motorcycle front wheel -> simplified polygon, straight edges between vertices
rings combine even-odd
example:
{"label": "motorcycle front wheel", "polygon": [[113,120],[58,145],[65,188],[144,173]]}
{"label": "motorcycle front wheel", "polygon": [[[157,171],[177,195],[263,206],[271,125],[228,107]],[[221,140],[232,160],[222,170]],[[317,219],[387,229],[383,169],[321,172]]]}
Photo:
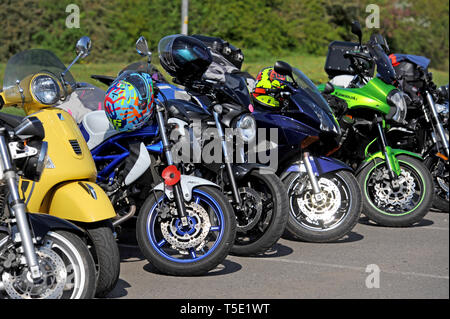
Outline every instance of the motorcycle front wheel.
{"label": "motorcycle front wheel", "polygon": [[329,242],[338,240],[350,232],[357,223],[361,213],[361,191],[355,178],[351,172],[347,171],[335,171],[323,175],[317,180],[321,191],[322,198],[317,199],[314,195],[311,184],[307,174],[300,175],[292,172],[284,181],[287,189],[289,201],[289,217],[286,229],[286,237],[292,237],[309,242]]}
{"label": "motorcycle front wheel", "polygon": [[160,191],[153,192],[146,200],[140,210],[136,226],[137,240],[142,253],[150,263],[162,273],[178,276],[193,276],[205,274],[221,263],[230,252],[236,235],[236,222],[233,210],[226,198],[217,188],[206,186],[202,186],[192,190],[192,200],[185,203],[188,220],[188,226],[183,226],[177,214],[175,202],[171,201]]}
{"label": "motorcycle front wheel", "polygon": [[79,237],[72,233],[65,231],[51,231],[44,237],[42,245],[36,247],[36,253],[42,276],[42,280],[36,283],[34,283],[28,279],[28,267],[12,268],[2,273],[1,279],[6,296],[12,299],[89,299],[94,297],[96,286],[96,282],[95,265],[87,247]]}
{"label": "motorcycle front wheel", "polygon": [[434,194],[433,207],[447,213],[449,212],[449,166],[448,161],[445,161],[441,158],[437,158],[427,157],[424,162],[430,171],[433,177],[434,187],[435,185]]}
{"label": "motorcycle front wheel", "polygon": [[236,213],[237,225],[237,230],[235,242],[231,252],[236,255],[247,256],[263,253],[272,247],[276,243],[283,233],[287,223],[288,215],[287,193],[284,185],[277,175],[273,173],[261,173],[257,170],[252,170],[238,185],[242,201],[242,209]]}
{"label": "motorcycle front wheel", "polygon": [[385,161],[373,161],[365,167],[358,173],[357,178],[360,184],[363,195],[363,212],[368,218],[377,223],[384,226],[399,227],[405,227],[410,226],[422,220],[429,210],[432,204],[434,191],[434,187],[431,174],[425,165],[420,161],[410,156],[400,155],[398,159],[401,170],[401,173],[397,180],[399,186],[394,188],[389,176]]}

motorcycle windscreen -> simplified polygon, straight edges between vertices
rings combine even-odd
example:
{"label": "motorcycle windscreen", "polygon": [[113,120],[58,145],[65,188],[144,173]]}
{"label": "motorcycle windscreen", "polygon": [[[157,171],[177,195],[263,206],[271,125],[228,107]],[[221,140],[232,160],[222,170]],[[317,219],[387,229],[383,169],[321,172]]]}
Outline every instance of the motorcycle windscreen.
{"label": "motorcycle windscreen", "polygon": [[[24,91],[25,102],[31,101],[31,96],[29,90],[29,82],[33,74],[44,72],[50,74],[60,81],[61,81],[61,73],[66,70],[65,66],[51,51],[40,49],[33,49],[29,50],[23,51],[13,56],[8,62],[4,71],[3,90],[7,100],[11,103],[15,102],[20,103],[22,99],[17,82],[18,80],[20,86]],[[69,71],[64,75],[64,79],[74,90],[76,86],[76,82]]]}
{"label": "motorcycle windscreen", "polygon": [[247,110],[250,106],[252,102],[251,101],[251,96],[245,80],[241,75],[237,74],[229,73],[225,73],[225,81],[223,89],[223,92],[227,94],[233,101]]}
{"label": "motorcycle windscreen", "polygon": [[369,44],[368,47],[371,55],[374,59],[377,67],[376,72],[378,77],[386,83],[392,85],[396,77],[396,74],[391,61],[388,56],[379,44]]}
{"label": "motorcycle windscreen", "polygon": [[293,73],[294,79],[298,85],[301,92],[293,95],[292,98],[301,106],[308,106],[315,114],[320,123],[321,129],[325,131],[333,131],[338,134],[340,134],[340,130],[339,125],[329,105],[323,97],[321,93],[309,78],[302,72],[298,68],[293,68]]}

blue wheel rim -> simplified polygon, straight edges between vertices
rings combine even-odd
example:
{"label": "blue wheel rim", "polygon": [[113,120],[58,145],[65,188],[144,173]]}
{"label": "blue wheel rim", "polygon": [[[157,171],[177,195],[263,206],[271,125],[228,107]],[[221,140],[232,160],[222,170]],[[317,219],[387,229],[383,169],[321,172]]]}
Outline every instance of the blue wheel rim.
{"label": "blue wheel rim", "polygon": [[165,251],[163,247],[171,245],[163,238],[156,238],[154,228],[158,227],[157,220],[158,215],[156,209],[159,203],[161,203],[167,197],[163,195],[157,200],[147,214],[146,223],[146,228],[147,238],[155,251],[163,257],[173,262],[180,263],[187,263],[198,262],[213,253],[223,238],[225,222],[223,212],[220,206],[214,198],[206,192],[197,189],[193,189],[193,201],[201,205],[207,211],[209,216],[212,216],[208,209],[211,208],[216,220],[218,224],[212,225],[213,221],[211,219],[211,227],[208,236],[209,238],[211,232],[217,232],[218,234],[213,245],[204,254],[200,255],[192,248],[189,251],[189,255],[183,255],[186,257],[177,258],[172,256]]}

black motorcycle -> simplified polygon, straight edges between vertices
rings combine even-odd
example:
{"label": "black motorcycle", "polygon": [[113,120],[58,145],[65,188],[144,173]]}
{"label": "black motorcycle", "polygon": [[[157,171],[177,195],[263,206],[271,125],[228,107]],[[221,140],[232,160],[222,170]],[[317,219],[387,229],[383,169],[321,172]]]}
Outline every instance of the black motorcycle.
{"label": "black motorcycle", "polygon": [[448,85],[437,88],[432,78],[432,73],[428,71],[429,60],[420,56],[397,54],[391,54],[390,57],[399,80],[398,87],[402,89],[405,95],[408,108],[405,126],[394,126],[388,131],[387,136],[395,145],[412,151],[421,154],[433,177],[435,188],[433,206],[445,212],[449,212],[449,145],[448,122],[449,115],[448,96]]}
{"label": "black motorcycle", "polygon": [[[250,112],[251,98],[244,79],[240,75],[224,72],[220,72],[208,77],[208,69],[214,64],[211,54],[217,54],[197,38],[176,35],[163,38],[159,44],[160,62],[167,72],[175,77],[174,81],[184,86],[187,93],[185,99],[169,99],[171,118],[167,121],[173,124],[179,134],[173,136],[173,142],[179,145],[181,151],[184,145],[194,145],[194,153],[186,157],[186,152],[180,151],[180,158],[184,165],[185,173],[197,175],[217,183],[228,196],[234,208],[237,222],[237,235],[231,252],[237,255],[253,255],[265,252],[275,244],[284,231],[288,218],[287,193],[283,184],[276,174],[263,165],[248,162],[246,147],[256,139],[256,122]],[[183,61],[185,51],[191,49],[190,56],[196,57],[188,62]],[[174,90],[173,86],[165,90]]]}

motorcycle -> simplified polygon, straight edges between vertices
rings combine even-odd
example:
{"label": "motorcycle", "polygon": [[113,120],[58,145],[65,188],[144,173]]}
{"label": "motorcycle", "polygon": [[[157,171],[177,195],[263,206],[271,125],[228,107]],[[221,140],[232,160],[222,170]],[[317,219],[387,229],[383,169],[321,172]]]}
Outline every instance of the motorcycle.
{"label": "motorcycle", "polygon": [[433,82],[432,75],[428,70],[429,60],[423,57],[408,55],[391,54],[390,57],[399,80],[398,87],[405,92],[408,109],[405,126],[392,126],[386,134],[388,139],[398,146],[420,154],[424,159],[424,163],[429,169],[433,177],[435,187],[434,194],[433,206],[445,212],[449,212],[449,155],[448,114],[449,110],[448,103],[448,86],[437,87]]}
{"label": "motorcycle", "polygon": [[38,49],[26,50],[15,55],[9,60],[5,70],[2,97],[5,105],[23,107],[27,115],[32,115],[41,121],[45,131],[44,141],[48,144],[47,160],[40,181],[29,180],[25,177],[19,180],[19,189],[27,199],[26,206],[29,211],[47,214],[71,221],[86,231],[85,239],[96,264],[97,274],[96,297],[104,296],[114,288],[118,280],[120,271],[120,255],[111,224],[111,218],[117,216],[105,192],[95,183],[97,171],[93,159],[78,127],[70,114],[53,106],[59,101],[66,100],[71,93],[77,89],[76,83],[69,70],[78,59],[86,57],[90,53],[91,43],[89,37],[83,37],[76,43],[77,56],[67,68],[51,51]]}
{"label": "motorcycle", "polygon": [[[256,123],[249,109],[251,98],[245,82],[240,75],[224,72],[223,77],[209,76],[210,68],[222,61],[213,61],[202,77],[184,77],[185,71],[182,67],[177,72],[181,75],[173,80],[183,85],[186,95],[183,99],[172,99],[168,101],[170,107],[168,123],[173,124],[176,128],[171,135],[173,143],[179,147],[180,153],[179,159],[186,174],[203,177],[220,185],[232,204],[236,218],[237,226],[236,238],[231,252],[236,255],[248,256],[263,253],[273,246],[283,234],[288,217],[286,190],[283,184],[274,172],[264,165],[248,162],[244,149],[256,139]],[[176,41],[187,41],[193,45],[194,49],[208,51],[216,58],[220,59],[218,52],[207,47],[203,40],[211,39],[206,37],[187,37],[176,35],[162,38],[158,46],[160,56],[171,55],[170,51]],[[165,84],[163,92],[174,90],[170,85]],[[193,144],[193,153],[184,151],[189,149]],[[169,73],[167,65],[163,65]],[[232,157],[236,154],[236,162]]]}
{"label": "motorcycle", "polygon": [[[79,236],[83,236],[84,231],[69,222],[50,215],[28,213],[26,207],[26,199],[21,196],[17,181],[19,176],[35,181],[40,180],[47,158],[47,142],[42,141],[45,135],[43,125],[34,115],[19,121],[16,117],[0,112],[0,295],[0,299],[64,299],[69,298],[78,299],[93,298],[95,291],[95,265],[89,250]],[[0,96],[0,110],[5,103],[2,96]]]}
{"label": "motorcycle", "polygon": [[[424,163],[429,169],[433,177],[435,188],[433,206],[448,213],[449,203],[448,147],[448,86],[437,87],[433,82],[432,75],[428,70],[430,60],[425,57],[405,54],[390,54],[389,57],[397,76],[396,86],[405,93],[404,97],[407,105],[406,124],[395,123],[386,131],[386,138],[393,146],[411,151],[421,155],[424,159]],[[368,67],[369,71],[364,77],[364,81],[361,80],[361,75],[354,76],[352,71],[347,74],[338,74],[330,80],[332,84],[343,87],[357,87],[362,86],[373,77],[373,71]],[[379,44],[387,55],[390,51],[386,40],[381,34],[373,34],[370,39]],[[341,61],[341,65],[350,65],[346,61]],[[350,42],[348,47],[357,46]]]}
{"label": "motorcycle", "polygon": [[[97,182],[107,193],[119,216],[113,222],[114,227],[118,227],[138,213],[136,224],[136,235],[139,247],[147,260],[161,272],[166,274],[184,276],[201,275],[214,268],[224,260],[232,247],[236,232],[236,223],[231,205],[215,183],[198,177],[182,174],[173,160],[174,156],[168,134],[172,126],[166,119],[170,106],[165,96],[154,86],[156,115],[141,129],[129,132],[118,132],[111,125],[104,111],[96,111],[85,114],[80,126],[99,171]],[[151,70],[151,55],[145,38],[140,37],[136,43],[136,49],[139,54],[148,58],[148,71]],[[122,72],[134,72],[132,66]]]}
{"label": "motorcycle", "polygon": [[361,211],[361,191],[350,167],[335,159],[328,157],[334,149],[340,134],[340,129],[329,107],[316,88],[304,73],[282,61],[277,61],[274,66],[274,71],[280,75],[286,76],[286,80],[277,79],[283,86],[277,89],[267,89],[266,93],[272,94],[279,100],[281,105],[279,111],[264,106],[254,101],[255,109],[253,113],[258,126],[263,128],[278,127],[278,142],[272,142],[268,144],[270,151],[277,149],[280,155],[277,173],[285,184],[288,193],[290,213],[286,230],[286,235],[306,241],[313,242],[328,242],[337,240],[350,232],[358,221]]}
{"label": "motorcycle", "polygon": [[[352,44],[345,49],[347,44],[334,41],[330,45],[325,70],[331,75],[348,72],[357,75],[349,87],[337,87],[330,83],[318,86],[334,111],[343,129],[343,137],[339,144],[339,149],[334,155],[356,169],[356,173],[363,195],[363,212],[370,219],[384,226],[409,226],[423,219],[431,205],[433,197],[433,180],[420,155],[403,149],[395,149],[389,146],[385,133],[391,125],[404,124],[407,109],[403,93],[394,86],[396,78],[395,71],[379,43],[370,40],[364,47],[361,43],[362,33],[359,23],[353,23],[352,32],[359,37],[359,45]],[[371,74],[375,65],[377,66],[377,76],[372,79]]]}

